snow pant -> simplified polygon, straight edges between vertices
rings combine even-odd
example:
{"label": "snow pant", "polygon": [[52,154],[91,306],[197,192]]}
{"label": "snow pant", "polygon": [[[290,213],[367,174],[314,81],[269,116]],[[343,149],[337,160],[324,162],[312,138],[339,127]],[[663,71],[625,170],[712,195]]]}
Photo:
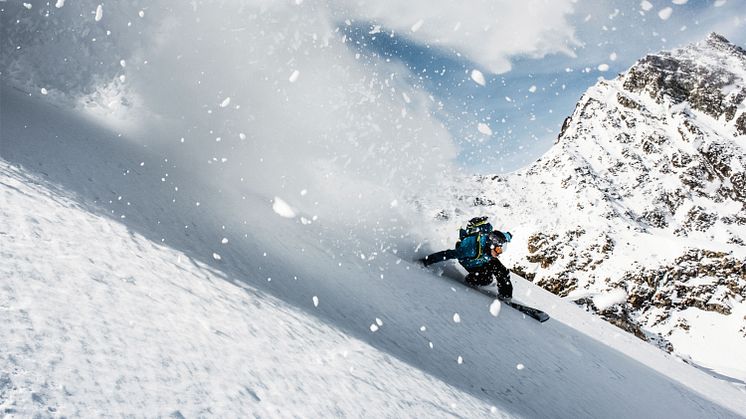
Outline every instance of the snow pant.
{"label": "snow pant", "polygon": [[498,295],[502,298],[512,298],[513,287],[510,278],[509,270],[496,258],[479,267],[470,269],[465,279],[466,283],[473,286],[482,286],[489,285],[493,280],[497,283]]}
{"label": "snow pant", "polygon": [[457,257],[456,251],[452,249],[446,250],[434,253],[425,257],[423,261],[424,266],[428,266],[435,263],[440,262],[451,259],[456,259]]}

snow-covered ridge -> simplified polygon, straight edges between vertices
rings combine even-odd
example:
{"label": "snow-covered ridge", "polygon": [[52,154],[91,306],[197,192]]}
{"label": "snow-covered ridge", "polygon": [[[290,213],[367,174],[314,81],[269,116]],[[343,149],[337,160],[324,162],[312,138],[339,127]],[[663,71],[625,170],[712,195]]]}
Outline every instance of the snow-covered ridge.
{"label": "snow-covered ridge", "polygon": [[516,244],[507,255],[512,269],[560,296],[566,296],[622,328],[694,362],[740,380],[746,380],[741,354],[746,353],[746,149],[746,52],[715,33],[703,42],[645,57],[616,79],[601,81],[587,91],[563,125],[555,146],[533,165],[512,175],[477,177],[474,189],[457,197],[466,207],[433,206],[433,215],[450,220],[448,229],[472,214],[490,213],[502,226],[516,232]]}

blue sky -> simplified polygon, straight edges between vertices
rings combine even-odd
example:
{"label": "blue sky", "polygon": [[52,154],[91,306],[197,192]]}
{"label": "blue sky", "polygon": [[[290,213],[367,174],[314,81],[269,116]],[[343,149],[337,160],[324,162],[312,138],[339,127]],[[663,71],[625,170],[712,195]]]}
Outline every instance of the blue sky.
{"label": "blue sky", "polygon": [[[612,78],[624,71],[645,54],[673,48],[704,39],[709,32],[718,32],[737,45],[746,46],[746,6],[743,1],[690,0],[683,5],[681,0],[649,1],[652,6],[636,1],[601,1],[581,0],[574,5],[574,12],[566,18],[574,29],[578,45],[569,45],[575,56],[563,53],[553,53],[539,58],[519,55],[510,57],[512,68],[503,74],[493,74],[454,49],[443,49],[417,42],[403,34],[380,33],[370,34],[373,22],[357,22],[345,27],[349,37],[356,41],[349,44],[375,65],[376,60],[388,59],[400,61],[412,71],[409,77],[411,83],[426,90],[444,105],[434,113],[448,127],[461,151],[458,160],[467,169],[482,173],[501,173],[516,170],[534,161],[551,147],[565,117],[571,114],[576,103],[584,91],[601,77]],[[487,80],[486,86],[480,86],[470,79],[471,69],[480,69]],[[490,137],[477,132],[478,122],[487,123],[493,132]],[[670,17],[662,19],[658,12],[671,7]],[[608,71],[598,71],[599,64],[608,64]],[[536,86],[535,92],[528,91],[531,86]]]}

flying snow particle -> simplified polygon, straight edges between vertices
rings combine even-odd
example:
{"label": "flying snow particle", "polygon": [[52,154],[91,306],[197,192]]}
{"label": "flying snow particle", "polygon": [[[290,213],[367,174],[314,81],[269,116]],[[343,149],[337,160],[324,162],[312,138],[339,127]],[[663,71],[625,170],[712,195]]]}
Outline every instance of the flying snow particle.
{"label": "flying snow particle", "polygon": [[213,259],[218,260],[218,261],[222,259],[222,257],[217,253],[213,253],[212,255]]}
{"label": "flying snow particle", "polygon": [[473,69],[471,73],[471,79],[476,83],[482,86],[486,86],[486,81],[484,76],[482,72],[476,69]]}
{"label": "flying snow particle", "polygon": [[56,4],[55,5],[56,8],[62,8],[64,6],[65,2],[65,0],[57,0]]}
{"label": "flying snow particle", "polygon": [[609,70],[609,65],[604,63],[599,65],[598,65],[597,69],[599,70],[597,71],[605,72]]}
{"label": "flying snow particle", "polygon": [[288,80],[289,80],[290,83],[294,83],[298,78],[300,74],[301,73],[297,70],[294,70],[291,75],[290,75]]}
{"label": "flying snow particle", "polygon": [[416,32],[421,28],[424,23],[424,20],[421,19],[414,24],[413,24],[411,28],[410,28],[412,32]]}
{"label": "flying snow particle", "polygon": [[275,197],[273,201],[272,210],[276,213],[282,217],[287,218],[293,218],[296,216],[296,212],[292,207],[279,197]]}
{"label": "flying snow particle", "polygon": [[101,4],[99,4],[96,9],[95,16],[95,21],[97,22],[101,20],[103,16],[103,9]]}
{"label": "flying snow particle", "polygon": [[516,367],[518,370],[522,370],[526,367],[522,364],[520,363],[516,365]]}
{"label": "flying snow particle", "polygon": [[409,96],[404,92],[402,92],[402,96],[406,104],[407,103],[411,103],[411,100]]}
{"label": "flying snow particle", "polygon": [[371,332],[375,332],[380,328],[374,323],[370,325],[370,328]]}
{"label": "flying snow particle", "polygon": [[247,137],[246,136],[244,133],[239,133],[239,138],[242,140],[246,140]]}
{"label": "flying snow particle", "polygon": [[318,307],[319,301],[318,297],[317,296],[313,296],[312,298],[314,306],[314,307]]}
{"label": "flying snow particle", "polygon": [[375,321],[376,323],[379,327],[383,325],[383,323],[381,319],[380,318],[376,318]]}
{"label": "flying snow particle", "polygon": [[40,90],[42,95],[46,95],[48,94],[48,90],[45,88],[41,88],[41,90]]}
{"label": "flying snow particle", "polygon": [[683,5],[687,3],[689,1],[687,0],[672,0],[672,3],[678,5]]}
{"label": "flying snow particle", "polygon": [[490,314],[495,317],[499,315],[501,308],[501,302],[497,299],[495,299],[490,305],[489,310]]}
{"label": "flying snow particle", "polygon": [[138,13],[138,16],[141,18],[143,18],[145,14],[146,13],[142,10],[141,9]]}
{"label": "flying snow particle", "polygon": [[229,106],[231,99],[230,97],[226,97],[220,104],[219,106],[222,108]]}
{"label": "flying snow particle", "polygon": [[427,327],[423,325],[423,326],[420,327],[420,331],[424,331],[423,332],[427,330],[426,328]]}
{"label": "flying snow particle", "polygon": [[652,9],[653,8],[653,4],[646,0],[642,0],[644,1],[641,1],[640,6],[643,11],[648,11]]}
{"label": "flying snow particle", "polygon": [[398,206],[398,200],[394,199],[395,200],[391,201],[390,206],[392,208],[394,208]]}
{"label": "flying snow particle", "polygon": [[227,238],[223,237],[221,241],[221,244],[226,244],[230,241]]}
{"label": "flying snow particle", "polygon": [[23,6],[27,9],[29,10],[33,8],[32,4],[28,3],[23,3]]}
{"label": "flying snow particle", "polygon": [[658,15],[660,19],[665,20],[669,19],[672,14],[673,10],[671,7],[665,7],[658,12]]}
{"label": "flying snow particle", "polygon": [[488,136],[492,135],[492,131],[491,129],[487,124],[483,123],[479,123],[477,127],[478,131],[483,134]]}
{"label": "flying snow particle", "polygon": [[537,88],[537,86],[535,85],[533,85],[529,87],[528,91],[531,93],[532,93],[536,92]]}
{"label": "flying snow particle", "polygon": [[300,191],[300,195],[303,196],[304,196],[308,193],[307,189],[304,189]]}
{"label": "flying snow particle", "polygon": [[122,68],[126,67],[126,61],[123,59],[121,59],[119,63],[121,67],[124,67]]}
{"label": "flying snow particle", "polygon": [[461,319],[460,320],[460,315],[458,313],[454,313],[453,317],[453,321],[456,323],[460,323]]}
{"label": "flying snow particle", "polygon": [[458,365],[463,364],[463,360],[462,356],[458,356],[457,361],[457,363],[460,364]]}

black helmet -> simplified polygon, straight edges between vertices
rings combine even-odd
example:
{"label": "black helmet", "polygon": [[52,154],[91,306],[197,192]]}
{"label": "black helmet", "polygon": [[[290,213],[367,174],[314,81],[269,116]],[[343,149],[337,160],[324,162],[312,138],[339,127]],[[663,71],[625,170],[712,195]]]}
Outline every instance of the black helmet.
{"label": "black helmet", "polygon": [[504,233],[496,230],[489,233],[489,238],[493,245],[500,246],[511,241],[512,235],[509,233]]}

